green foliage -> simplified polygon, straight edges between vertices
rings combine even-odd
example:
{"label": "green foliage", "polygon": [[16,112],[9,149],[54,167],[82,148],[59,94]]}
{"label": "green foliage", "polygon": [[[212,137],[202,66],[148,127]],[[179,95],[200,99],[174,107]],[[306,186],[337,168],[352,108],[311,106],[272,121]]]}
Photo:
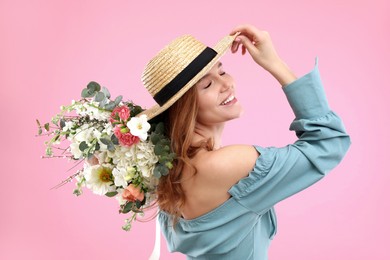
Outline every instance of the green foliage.
{"label": "green foliage", "polygon": [[94,99],[95,101],[100,102],[105,99],[106,99],[106,97],[104,93],[102,92],[97,92]]}
{"label": "green foliage", "polygon": [[107,192],[105,195],[108,197],[113,197],[117,195],[119,193],[116,191],[112,191],[114,192]]}
{"label": "green foliage", "polygon": [[63,119],[60,119],[60,127],[61,129],[65,127],[65,122],[67,122]]}
{"label": "green foliage", "polygon": [[165,128],[163,123],[161,122],[160,122],[156,125],[155,129],[156,127],[155,132],[156,134],[160,134],[163,135],[165,131]]}
{"label": "green foliage", "polygon": [[132,210],[134,203],[132,202],[127,202],[126,204],[122,205],[121,206],[120,213],[124,214],[128,213]]}
{"label": "green foliage", "polygon": [[[52,118],[50,123],[41,124],[40,120],[36,120],[38,128],[38,135],[50,136],[50,140],[45,142],[46,148],[46,155],[50,157],[64,157],[76,160],[81,160],[85,158],[92,159],[93,156],[103,151],[102,146],[105,145],[108,151],[114,151],[120,144],[115,134],[107,134],[109,131],[104,131],[108,120],[93,116],[89,114],[92,110],[94,114],[96,109],[100,112],[109,112],[122,103],[130,109],[130,117],[138,116],[145,109],[130,102],[122,102],[123,96],[112,97],[108,89],[91,80],[81,92],[81,99],[73,102],[67,106],[61,106],[61,111]],[[152,176],[147,177],[142,173],[140,165],[137,165],[137,159],[135,159],[135,165],[131,165],[127,168],[128,174],[126,180],[128,184],[132,184],[140,188],[146,195],[154,190],[155,181],[148,178],[160,178],[169,174],[170,170],[174,167],[174,161],[177,157],[171,150],[171,141],[164,135],[165,129],[164,123],[160,123],[152,124],[148,134],[148,140],[154,145],[154,152],[158,159],[153,171]],[[136,216],[142,215],[147,196],[141,201],[127,202],[120,206],[119,212],[124,214],[130,213],[131,217],[126,220],[126,225],[122,228],[128,231],[131,227],[131,223],[136,220]],[[101,133],[98,138],[93,137],[97,135],[90,135],[80,143],[78,147],[82,154],[78,159],[76,155],[72,153],[74,147],[57,147],[56,145],[67,139],[73,144],[79,142],[80,138],[73,138],[82,131],[91,129],[95,131],[95,129]],[[78,196],[82,194],[82,189],[85,185],[85,180],[82,175],[79,175],[77,186],[73,193]],[[127,131],[130,131],[124,125],[126,121],[119,118],[119,115],[112,124],[113,128],[118,124]],[[105,194],[108,197],[113,197],[118,195],[118,191],[112,191]],[[113,158],[109,158],[104,161],[115,166]],[[53,150],[55,153],[60,152],[59,156],[53,155]]]}
{"label": "green foliage", "polygon": [[114,151],[115,150],[115,146],[113,142],[113,141],[110,140],[106,138],[101,138],[100,141],[108,147],[106,148],[110,151]]}
{"label": "green foliage", "polygon": [[109,90],[105,87],[103,87],[102,90],[101,90],[107,99],[110,99],[111,96]]}
{"label": "green foliage", "polygon": [[41,135],[42,133],[42,128],[40,123],[38,119],[36,119],[36,122],[38,126],[38,135]]}
{"label": "green foliage", "polygon": [[76,189],[74,189],[73,192],[74,195],[79,196],[82,194],[82,190],[78,188]]}
{"label": "green foliage", "polygon": [[161,178],[161,176],[165,176],[168,175],[169,171],[168,167],[165,165],[159,164],[154,168],[153,173],[153,175],[157,178]]}
{"label": "green foliage", "polygon": [[112,134],[111,139],[112,143],[115,145],[119,145],[119,141],[117,137],[116,138],[115,134]]}
{"label": "green foliage", "polygon": [[106,110],[111,111],[122,101],[122,96],[119,96],[114,99],[114,101],[110,100],[111,96],[111,95],[108,89],[104,87],[101,87],[97,82],[91,81],[92,82],[88,83],[87,87],[82,90],[81,95],[82,98],[93,98],[95,102],[99,102],[99,108]]}
{"label": "green foliage", "polygon": [[100,91],[101,87],[100,86],[97,82],[92,81],[87,85],[87,89],[91,91],[96,92]]}
{"label": "green foliage", "polygon": [[82,152],[87,149],[89,148],[89,147],[85,141],[82,141],[79,146],[80,151],[82,151]]}

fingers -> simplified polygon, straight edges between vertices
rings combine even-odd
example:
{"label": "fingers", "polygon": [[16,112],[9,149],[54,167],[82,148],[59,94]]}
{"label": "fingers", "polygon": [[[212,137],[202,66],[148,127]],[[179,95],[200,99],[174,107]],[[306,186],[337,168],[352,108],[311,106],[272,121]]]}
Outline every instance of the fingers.
{"label": "fingers", "polygon": [[242,46],[242,55],[245,55],[246,51],[246,48],[243,44]]}
{"label": "fingers", "polygon": [[254,53],[258,50],[252,41],[252,40],[247,37],[243,35],[241,35],[237,37],[239,40],[239,44],[240,42],[243,46],[241,47],[245,48],[242,50],[242,54],[246,54],[245,53],[247,49],[250,53]]}
{"label": "fingers", "polygon": [[240,32],[240,33],[245,35],[249,38],[251,38],[257,34],[259,34],[259,30],[255,27],[253,25],[245,24],[244,25],[240,25],[236,27],[231,31],[230,35],[234,35],[235,33]]}
{"label": "fingers", "polygon": [[248,30],[252,30],[250,28],[254,26],[247,24],[242,24],[244,25],[239,25],[234,28],[233,29],[230,34],[231,35],[233,35],[238,32],[248,32]]}
{"label": "fingers", "polygon": [[238,49],[240,44],[240,40],[236,38],[233,42],[231,46],[231,51],[232,53],[236,53]]}

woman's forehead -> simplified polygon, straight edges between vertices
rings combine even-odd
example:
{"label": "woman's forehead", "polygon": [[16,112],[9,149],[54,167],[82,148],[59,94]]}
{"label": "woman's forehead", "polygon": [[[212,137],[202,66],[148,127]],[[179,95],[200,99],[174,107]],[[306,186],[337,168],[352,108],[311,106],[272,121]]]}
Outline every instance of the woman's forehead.
{"label": "woman's forehead", "polygon": [[[223,62],[219,61],[209,70],[211,71],[219,69],[221,66],[222,68],[222,63]],[[201,80],[206,77],[209,76],[210,72],[209,72],[203,76],[200,80]]]}

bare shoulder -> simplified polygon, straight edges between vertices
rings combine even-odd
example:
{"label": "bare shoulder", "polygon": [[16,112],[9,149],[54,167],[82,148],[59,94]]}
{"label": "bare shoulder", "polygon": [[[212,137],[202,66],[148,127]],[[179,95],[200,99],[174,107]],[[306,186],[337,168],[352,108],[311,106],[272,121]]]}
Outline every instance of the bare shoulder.
{"label": "bare shoulder", "polygon": [[256,160],[259,156],[259,154],[253,146],[247,145],[230,145],[214,151],[202,152],[197,156],[194,162],[199,173],[198,177],[206,181],[211,185],[216,185],[222,188],[228,189],[242,178],[246,177],[253,168],[255,164]]}
{"label": "bare shoulder", "polygon": [[192,219],[202,215],[217,207],[229,199],[230,195],[227,191],[241,179],[247,176],[254,166],[259,155],[257,151],[253,146],[245,145],[232,145],[213,151],[200,150],[191,161],[192,165],[197,169],[197,174],[193,175],[188,170],[183,172],[182,184],[186,194],[186,202],[181,210],[184,217],[188,219]]}

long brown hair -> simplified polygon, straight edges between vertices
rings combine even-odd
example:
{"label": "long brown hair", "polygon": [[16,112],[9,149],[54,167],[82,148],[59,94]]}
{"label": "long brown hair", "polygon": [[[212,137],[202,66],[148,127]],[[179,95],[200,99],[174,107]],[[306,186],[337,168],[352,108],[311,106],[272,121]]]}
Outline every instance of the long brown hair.
{"label": "long brown hair", "polygon": [[192,142],[194,135],[195,128],[198,111],[198,97],[196,88],[192,87],[164,113],[164,120],[167,132],[171,140],[171,147],[174,153],[175,152],[177,157],[173,164],[174,166],[167,176],[161,177],[157,189],[157,202],[161,210],[165,211],[174,217],[173,224],[176,224],[178,219],[181,215],[180,211],[181,207],[185,204],[186,200],[185,194],[181,182],[182,172],[185,166],[189,166],[193,173],[196,174],[196,168],[190,163],[190,159],[201,149],[204,148],[211,151],[213,146],[211,139],[194,146]]}

